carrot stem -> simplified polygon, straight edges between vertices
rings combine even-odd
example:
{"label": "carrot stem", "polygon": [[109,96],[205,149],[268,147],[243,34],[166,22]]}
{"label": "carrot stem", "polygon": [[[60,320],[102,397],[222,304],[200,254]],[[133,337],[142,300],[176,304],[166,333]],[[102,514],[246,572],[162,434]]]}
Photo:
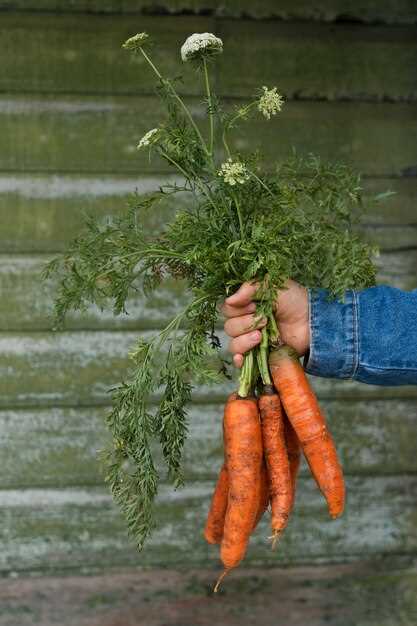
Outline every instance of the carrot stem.
{"label": "carrot stem", "polygon": [[257,361],[259,372],[261,376],[263,384],[270,386],[272,385],[272,380],[270,376],[268,362],[268,351],[269,341],[268,332],[266,326],[262,330],[262,337],[261,342],[258,348],[256,353]]}
{"label": "carrot stem", "polygon": [[245,398],[249,396],[251,391],[253,382],[254,364],[254,357],[253,350],[248,351],[244,357],[244,361],[239,380],[239,384],[238,395],[241,398]]}
{"label": "carrot stem", "polygon": [[281,340],[279,331],[274,314],[272,313],[269,317],[268,324],[270,329],[269,336],[269,340],[271,345],[275,347],[279,345]]}

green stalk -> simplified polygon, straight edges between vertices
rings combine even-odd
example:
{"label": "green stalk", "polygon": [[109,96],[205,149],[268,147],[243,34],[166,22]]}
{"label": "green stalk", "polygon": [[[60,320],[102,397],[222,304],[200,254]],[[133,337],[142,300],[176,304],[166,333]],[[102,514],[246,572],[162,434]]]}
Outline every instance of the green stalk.
{"label": "green stalk", "polygon": [[252,108],[258,102],[255,101],[245,106],[242,113],[242,110],[236,114],[226,125],[223,130],[222,135],[222,142],[225,148],[227,154],[229,158],[232,158],[231,152],[226,138],[226,134],[229,128],[231,128],[233,124],[236,120],[240,118]]}
{"label": "green stalk", "polygon": [[253,380],[254,358],[254,354],[252,349],[244,355],[244,361],[239,380],[239,386],[238,393],[239,397],[244,398],[249,396],[252,388]]}
{"label": "green stalk", "polygon": [[240,204],[237,197],[235,193],[232,192],[232,194],[235,204],[238,218],[239,222],[240,232],[242,242],[243,241],[245,237],[244,236],[244,227],[240,208]]}
{"label": "green stalk", "polygon": [[267,192],[274,198],[275,198],[275,196],[268,186],[251,170],[248,169],[248,171]]}
{"label": "green stalk", "polygon": [[258,347],[256,354],[259,371],[262,379],[263,384],[271,386],[272,382],[270,375],[268,364],[268,357],[269,339],[268,334],[267,327],[262,328],[262,337],[261,342]]}
{"label": "green stalk", "polygon": [[209,151],[212,158],[213,156],[214,132],[214,122],[212,108],[212,100],[210,86],[209,78],[206,59],[207,58],[203,57],[203,62],[205,78],[205,82],[208,101],[209,107],[210,134],[210,138]]}
{"label": "green stalk", "polygon": [[141,52],[144,57],[159,79],[163,82],[168,85],[174,98],[178,101],[184,112],[188,118],[196,133],[199,138],[203,148],[207,155],[210,156],[207,146],[192,116],[188,108],[185,104],[182,99],[177,93],[175,89],[170,82],[165,80],[143,48],[141,48]]}
{"label": "green stalk", "polygon": [[279,346],[281,342],[280,334],[279,331],[274,314],[273,313],[269,316],[268,323],[270,329],[269,336],[270,344],[275,347]]}

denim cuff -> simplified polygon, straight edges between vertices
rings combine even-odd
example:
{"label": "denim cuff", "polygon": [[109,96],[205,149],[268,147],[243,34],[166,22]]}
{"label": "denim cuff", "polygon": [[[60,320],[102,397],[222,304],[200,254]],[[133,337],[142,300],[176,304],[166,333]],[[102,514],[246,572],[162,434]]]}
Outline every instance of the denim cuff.
{"label": "denim cuff", "polygon": [[353,290],[346,291],[343,302],[334,298],[330,299],[328,290],[322,289],[308,289],[309,305],[310,349],[304,360],[304,367],[306,372],[316,376],[332,378],[353,378],[358,368],[359,355],[358,334],[358,310],[356,294]]}

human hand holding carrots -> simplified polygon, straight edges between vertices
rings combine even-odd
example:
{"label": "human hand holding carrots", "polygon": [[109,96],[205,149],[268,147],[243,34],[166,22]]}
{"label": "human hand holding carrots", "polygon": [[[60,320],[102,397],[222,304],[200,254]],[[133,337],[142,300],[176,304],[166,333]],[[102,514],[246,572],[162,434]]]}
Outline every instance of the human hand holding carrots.
{"label": "human hand holding carrots", "polygon": [[[238,392],[231,395],[226,404],[223,422],[225,461],[214,492],[205,529],[206,540],[210,543],[220,543],[220,556],[225,568],[214,589],[218,590],[220,583],[228,572],[239,564],[244,557],[250,536],[269,503],[274,546],[288,523],[294,504],[297,475],[302,451],[320,490],[326,499],[330,516],[336,518],[343,513],[345,494],[343,474],[334,443],[315,395],[309,383],[299,359],[309,349],[309,313],[307,289],[290,279],[285,288],[277,292],[274,315],[267,320],[256,319],[256,301],[257,283],[243,283],[236,293],[225,301],[222,310],[226,318],[225,331],[231,338],[229,349],[234,355],[234,363],[239,368],[245,360],[242,372],[246,372],[254,348],[262,380],[262,387],[240,386]],[[266,347],[264,339],[278,325],[279,341]]]}
{"label": "human hand holding carrots", "polygon": [[[229,350],[233,355],[233,361],[236,367],[241,367],[243,363],[243,354],[259,344],[261,337],[260,329],[266,324],[265,320],[261,320],[254,325],[256,304],[253,300],[259,284],[244,282],[235,294],[226,299],[222,307],[222,312],[226,319],[224,327],[226,333],[231,339],[229,343]],[[289,280],[285,289],[281,290],[277,296],[275,317],[277,321],[282,341],[293,348],[302,356],[308,351],[310,339],[309,334],[309,322],[308,297],[306,288],[293,280]]]}

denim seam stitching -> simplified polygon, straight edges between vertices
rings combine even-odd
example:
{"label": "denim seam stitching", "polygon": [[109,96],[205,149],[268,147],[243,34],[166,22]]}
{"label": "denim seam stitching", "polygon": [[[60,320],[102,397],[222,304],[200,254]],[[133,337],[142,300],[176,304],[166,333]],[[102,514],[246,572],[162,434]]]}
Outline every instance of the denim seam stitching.
{"label": "denim seam stitching", "polygon": [[355,378],[359,368],[359,309],[357,300],[357,296],[356,292],[352,289],[352,324],[353,344],[352,367],[352,373],[351,377]]}

